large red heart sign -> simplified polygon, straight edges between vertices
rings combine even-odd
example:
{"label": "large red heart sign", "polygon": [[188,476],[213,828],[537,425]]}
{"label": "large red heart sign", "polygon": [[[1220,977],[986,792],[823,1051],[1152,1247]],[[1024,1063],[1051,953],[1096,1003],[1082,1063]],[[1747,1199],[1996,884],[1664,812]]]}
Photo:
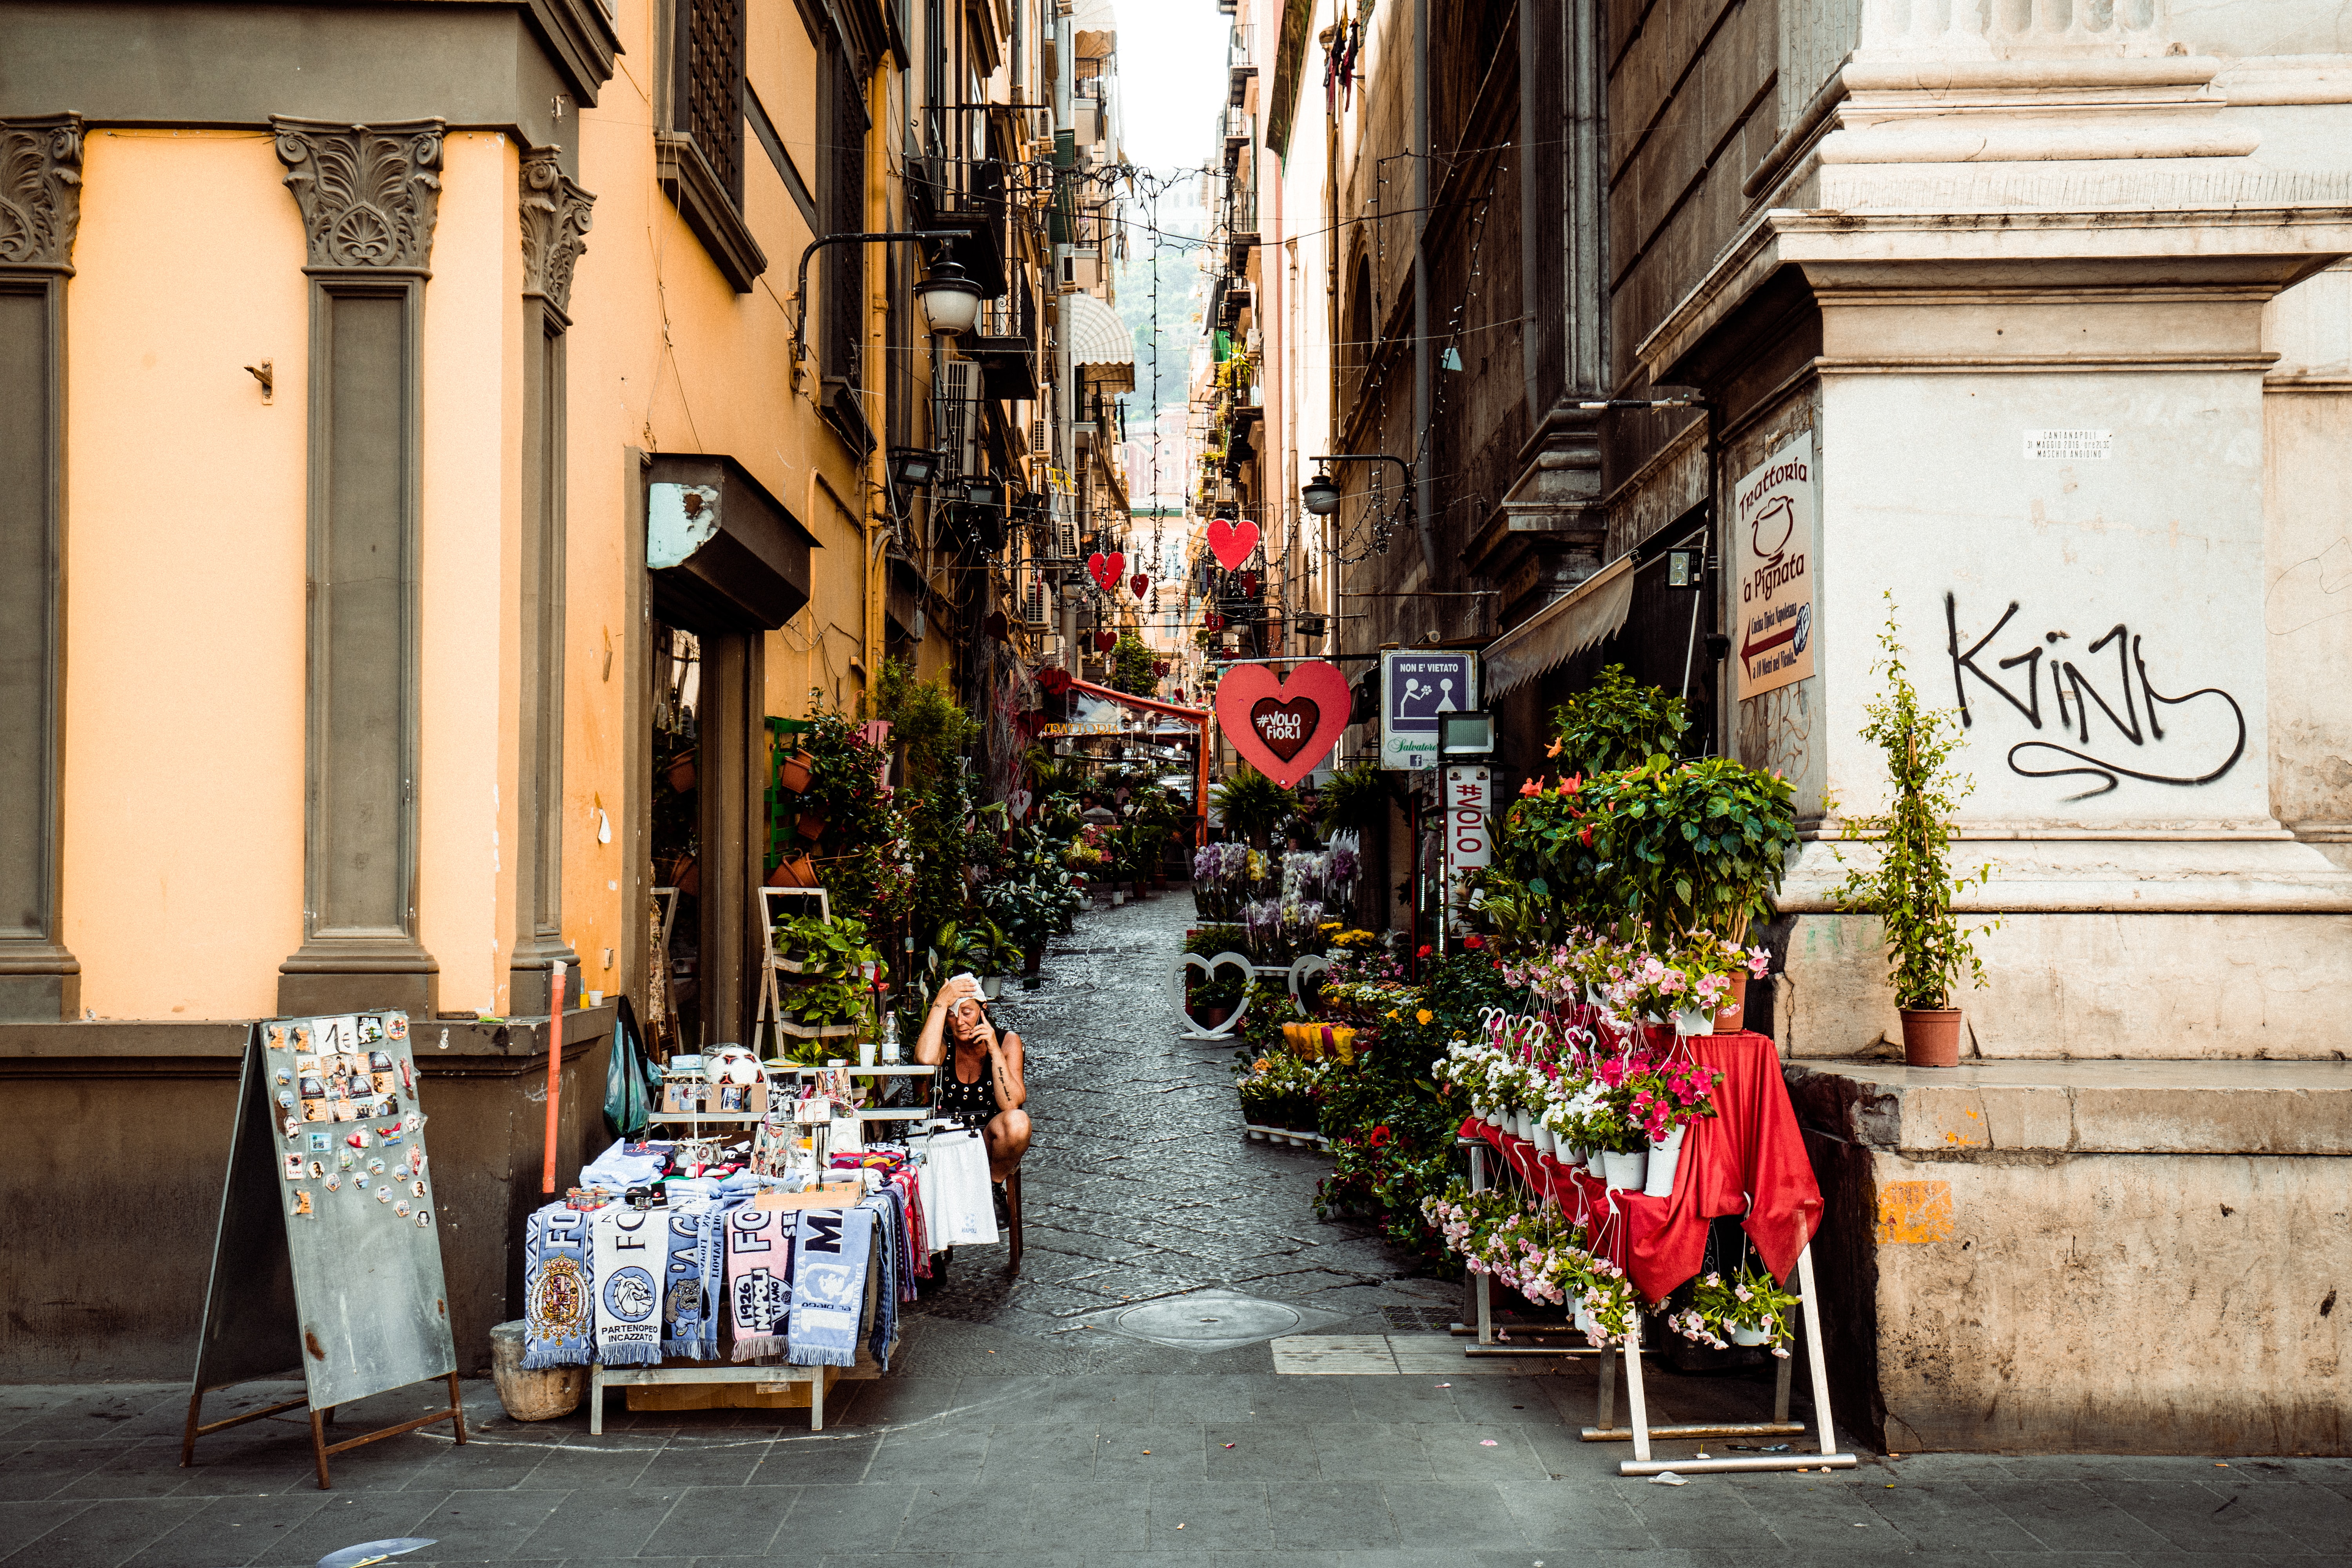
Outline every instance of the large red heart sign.
{"label": "large red heart sign", "polygon": [[1207,525],[1206,535],[1211,550],[1220,563],[1228,571],[1238,570],[1250,557],[1260,541],[1260,529],[1256,523],[1245,520],[1236,522],[1223,519],[1214,519]]}
{"label": "large red heart sign", "polygon": [[1125,574],[1126,560],[1123,552],[1114,552],[1108,554],[1097,552],[1088,558],[1087,566],[1089,573],[1100,589],[1106,593],[1114,592],[1118,580]]}
{"label": "large red heart sign", "polygon": [[1244,759],[1286,790],[1305,777],[1335,748],[1347,726],[1352,695],[1345,675],[1333,665],[1318,660],[1295,666],[1286,680],[1265,665],[1242,664],[1227,668],[1215,693],[1219,728]]}

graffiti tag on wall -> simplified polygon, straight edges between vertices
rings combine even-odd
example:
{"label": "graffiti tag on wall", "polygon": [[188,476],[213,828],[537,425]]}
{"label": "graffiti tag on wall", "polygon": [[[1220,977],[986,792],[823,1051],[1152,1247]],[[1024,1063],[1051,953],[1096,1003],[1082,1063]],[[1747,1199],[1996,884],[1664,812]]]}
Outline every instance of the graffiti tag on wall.
{"label": "graffiti tag on wall", "polygon": [[[1970,679],[2008,702],[2036,731],[2050,731],[2053,739],[2020,742],[2006,755],[2011,772],[2027,778],[2083,777],[2095,783],[2068,800],[2089,799],[2114,791],[2123,779],[2192,788],[2226,776],[2244,755],[2248,731],[2242,709],[2230,693],[2212,686],[2169,697],[2151,684],[2144,637],[2120,621],[2085,647],[2078,662],[2062,645],[2076,640],[2068,631],[2050,630],[2007,658],[1994,646],[2021,612],[2021,603],[2012,600],[1991,629],[1964,650],[1955,595],[1946,594],[1948,647],[1963,726],[1974,727]],[[2053,705],[2045,713],[2043,695],[2045,675]]]}

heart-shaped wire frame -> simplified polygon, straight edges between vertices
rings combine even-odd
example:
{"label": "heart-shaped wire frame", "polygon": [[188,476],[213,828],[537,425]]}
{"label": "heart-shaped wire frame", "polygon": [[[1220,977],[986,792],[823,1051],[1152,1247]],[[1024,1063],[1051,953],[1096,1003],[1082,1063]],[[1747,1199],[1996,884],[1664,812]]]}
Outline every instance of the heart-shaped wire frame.
{"label": "heart-shaped wire frame", "polygon": [[[1205,960],[1194,952],[1181,954],[1171,971],[1172,1000],[1185,1026],[1180,1037],[1201,1040],[1232,1039],[1248,1007],[1255,968],[1247,955],[1228,950]],[[1187,1005],[1187,972],[1197,967],[1207,980],[1227,965],[1241,969],[1245,979],[1240,1004],[1223,1023],[1213,1028],[1203,1026],[1190,1015]]]}

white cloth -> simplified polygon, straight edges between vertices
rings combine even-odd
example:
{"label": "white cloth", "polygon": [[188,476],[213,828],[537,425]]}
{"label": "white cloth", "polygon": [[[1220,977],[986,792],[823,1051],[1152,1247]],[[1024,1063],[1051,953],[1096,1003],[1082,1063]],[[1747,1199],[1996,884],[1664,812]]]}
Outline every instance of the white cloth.
{"label": "white cloth", "polygon": [[992,1245],[1000,1239],[994,1217],[987,1152],[981,1133],[970,1129],[958,1129],[932,1134],[920,1142],[926,1156],[920,1181],[927,1228],[934,1251],[954,1245]]}
{"label": "white cloth", "polygon": [[659,1179],[665,1161],[658,1155],[630,1155],[624,1153],[625,1142],[616,1142],[595,1160],[582,1169],[579,1184],[619,1189],[646,1184]]}

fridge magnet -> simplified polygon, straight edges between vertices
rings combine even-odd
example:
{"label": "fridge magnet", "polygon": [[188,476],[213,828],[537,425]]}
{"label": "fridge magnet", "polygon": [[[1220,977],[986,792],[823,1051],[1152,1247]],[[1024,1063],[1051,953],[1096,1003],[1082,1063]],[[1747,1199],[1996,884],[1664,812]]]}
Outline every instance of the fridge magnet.
{"label": "fridge magnet", "polygon": [[295,1071],[300,1075],[315,1075],[320,1070],[319,1058],[314,1055],[301,1055],[295,1058]]}
{"label": "fridge magnet", "polygon": [[299,1189],[293,1193],[292,1215],[300,1217],[309,1217],[313,1215],[312,1195],[309,1191]]}
{"label": "fridge magnet", "polygon": [[308,1134],[309,1149],[314,1152],[327,1152],[331,1148],[331,1137],[328,1133],[313,1131]]}
{"label": "fridge magnet", "polygon": [[308,1173],[310,1178],[317,1179],[324,1176],[326,1173],[323,1162],[314,1159],[308,1163]]}
{"label": "fridge magnet", "polygon": [[424,1182],[420,1179],[411,1181],[410,1189],[412,1196],[422,1199],[425,1196],[425,1187]]}
{"label": "fridge magnet", "polygon": [[292,1075],[289,1069],[281,1068],[275,1072],[275,1082],[281,1087],[290,1085]]}
{"label": "fridge magnet", "polygon": [[385,1024],[387,1037],[394,1042],[407,1038],[408,1029],[407,1018],[404,1014],[396,1013],[388,1016]]}
{"label": "fridge magnet", "polygon": [[310,1033],[308,1025],[296,1025],[291,1027],[289,1034],[291,1048],[298,1052],[310,1049]]}
{"label": "fridge magnet", "polygon": [[266,1030],[266,1043],[270,1049],[285,1049],[287,1042],[287,1030],[285,1026],[278,1024],[268,1025]]}
{"label": "fridge magnet", "polygon": [[403,1090],[413,1093],[413,1084],[411,1064],[404,1057],[399,1063],[398,1068]]}
{"label": "fridge magnet", "polygon": [[301,1156],[298,1153],[286,1155],[284,1168],[284,1178],[289,1181],[299,1181],[303,1178],[304,1167]]}
{"label": "fridge magnet", "polygon": [[324,1188],[331,1193],[339,1191],[341,1184],[341,1176],[338,1173],[330,1173],[324,1179]]}
{"label": "fridge magnet", "polygon": [[372,1044],[382,1040],[384,1035],[383,1021],[380,1016],[371,1015],[361,1015],[357,1020],[356,1039],[364,1044]]}
{"label": "fridge magnet", "polygon": [[339,1169],[349,1170],[352,1168],[355,1163],[355,1156],[350,1150],[345,1150],[339,1152],[338,1161]]}
{"label": "fridge magnet", "polygon": [[297,1117],[289,1116],[285,1118],[282,1124],[285,1134],[290,1141],[299,1135],[300,1123]]}
{"label": "fridge magnet", "polygon": [[393,1191],[389,1185],[381,1185],[375,1188],[375,1194],[379,1203],[387,1203],[391,1201],[393,1196]]}
{"label": "fridge magnet", "polygon": [[344,1142],[349,1147],[357,1150],[363,1150],[367,1145],[367,1138],[364,1131],[352,1132],[345,1137]]}
{"label": "fridge magnet", "polygon": [[357,1119],[357,1111],[352,1102],[347,1099],[337,1099],[332,1103],[333,1121],[350,1121]]}
{"label": "fridge magnet", "polygon": [[416,1215],[416,1219],[420,1227],[429,1227],[431,1221],[429,1208],[420,1208]]}
{"label": "fridge magnet", "polygon": [[369,1160],[367,1168],[371,1174],[382,1174],[385,1168],[385,1163],[380,1158]]}
{"label": "fridge magnet", "polygon": [[395,1215],[401,1218],[406,1218],[411,1211],[408,1203],[404,1199],[394,1204],[394,1210]]}
{"label": "fridge magnet", "polygon": [[289,1110],[294,1107],[296,1098],[291,1089],[281,1089],[276,1091],[276,1102],[280,1106]]}
{"label": "fridge magnet", "polygon": [[378,1136],[382,1145],[392,1146],[401,1144],[404,1135],[399,1126],[395,1124],[379,1129]]}
{"label": "fridge magnet", "polygon": [[367,1189],[370,1184],[370,1177],[364,1171],[354,1173],[354,1184],[357,1189],[363,1190]]}

